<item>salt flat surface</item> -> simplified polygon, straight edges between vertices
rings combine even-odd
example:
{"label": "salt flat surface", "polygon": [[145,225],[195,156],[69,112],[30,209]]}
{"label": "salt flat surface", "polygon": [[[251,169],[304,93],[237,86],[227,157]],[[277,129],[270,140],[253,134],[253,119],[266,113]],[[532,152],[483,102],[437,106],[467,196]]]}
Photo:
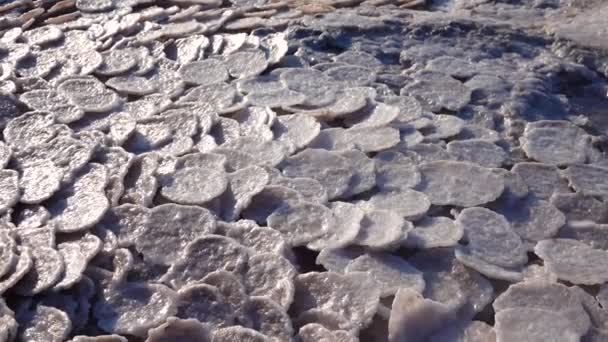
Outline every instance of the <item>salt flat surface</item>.
{"label": "salt flat surface", "polygon": [[227,0],[81,0],[47,1],[0,1],[0,341],[73,342],[176,341],[241,342],[435,342],[608,341],[608,119],[608,6],[600,0],[552,0],[520,2],[460,0]]}

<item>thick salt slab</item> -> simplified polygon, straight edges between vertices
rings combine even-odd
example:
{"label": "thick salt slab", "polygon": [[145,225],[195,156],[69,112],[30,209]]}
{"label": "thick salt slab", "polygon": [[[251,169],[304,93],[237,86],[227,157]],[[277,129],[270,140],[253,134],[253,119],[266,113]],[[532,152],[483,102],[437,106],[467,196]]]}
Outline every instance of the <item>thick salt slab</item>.
{"label": "thick salt slab", "polygon": [[289,260],[277,254],[271,253],[263,253],[251,257],[248,262],[248,269],[244,276],[244,285],[250,295],[255,296],[265,296],[271,299],[278,304],[287,309],[293,301],[294,291],[293,278],[298,274],[296,270]]}
{"label": "thick salt slab", "polygon": [[[355,325],[362,328],[368,325],[376,312],[381,292],[374,281],[369,278],[366,273],[355,272],[344,275],[331,272],[319,273],[315,272],[298,275],[295,280],[296,292],[292,309],[299,313],[315,308],[324,309],[337,313],[350,321]],[[353,298],[351,300],[345,298]]]}
{"label": "thick salt slab", "polygon": [[337,224],[330,209],[322,205],[304,202],[294,203],[295,204],[288,203],[282,206],[272,213],[267,219],[268,226],[280,232],[284,237],[287,243],[293,246],[297,246],[304,245],[322,236],[330,230],[331,230],[333,225]]}
{"label": "thick salt slab", "polygon": [[559,169],[553,165],[537,163],[522,162],[524,163],[518,163],[513,167],[511,171],[517,173],[523,180],[526,184],[530,193],[541,199],[549,199],[554,193],[569,192],[566,187],[566,183],[560,174]]}
{"label": "thick salt slab", "polygon": [[608,252],[599,249],[595,249],[579,241],[570,239],[550,239],[541,241],[537,244],[534,250],[537,255],[544,261],[549,271],[553,273],[560,279],[568,281],[574,284],[582,284],[586,285],[601,284],[607,281],[608,275],[606,271],[605,265],[608,261]]}
{"label": "thick salt slab", "polygon": [[376,193],[367,202],[362,204],[363,207],[370,210],[387,210],[398,214],[407,220],[416,220],[424,216],[428,211],[431,205],[431,201],[429,199],[424,193],[409,189],[393,191]]}
{"label": "thick salt slab", "polygon": [[[170,284],[175,288],[180,288],[186,285],[200,281],[207,275],[212,272],[220,270],[224,270],[229,272],[238,273],[242,271],[248,259],[248,253],[245,248],[232,239],[212,234],[209,234],[202,237],[198,237],[189,243],[183,252],[182,257],[175,262],[169,269],[162,279]],[[197,262],[203,259],[208,261],[204,263]]]}
{"label": "thick salt slab", "polygon": [[138,234],[135,240],[135,245],[138,251],[143,254],[145,259],[149,262],[159,264],[168,265],[173,263],[179,259],[183,252],[185,247],[195,239],[214,232],[216,228],[216,219],[210,211],[196,206],[187,206],[176,204],[166,204],[152,208],[149,213],[147,218],[144,222],[142,232]]}
{"label": "thick salt slab", "polygon": [[299,153],[286,159],[284,163],[283,174],[288,177],[306,177],[315,179],[321,183],[327,190],[329,199],[333,199],[338,197],[348,189],[349,183],[354,174],[354,170],[351,169],[347,159],[335,152],[318,149],[307,149]]}
{"label": "thick salt slab", "polygon": [[503,216],[488,209],[477,207],[464,209],[457,217],[456,223],[462,226],[464,233],[464,237],[467,243],[463,248],[466,253],[480,258],[491,264],[507,268],[520,266],[526,263],[528,259],[525,248],[519,235],[514,232],[509,223]]}
{"label": "thick salt slab", "polygon": [[493,304],[493,308],[497,312],[508,309],[523,308],[541,309],[560,314],[569,320],[571,326],[575,332],[584,335],[590,328],[591,322],[581,303],[580,299],[565,286],[558,283],[551,283],[540,281],[527,281],[520,283],[511,285],[506,291],[496,298]]}
{"label": "thick salt slab", "polygon": [[522,147],[528,157],[543,163],[558,165],[580,164],[585,162],[591,148],[591,137],[582,129],[567,122],[559,121],[541,121],[542,125],[537,122],[528,124],[524,133],[521,139],[522,143]]}
{"label": "thick salt slab", "polygon": [[372,254],[366,254],[359,257],[350,262],[345,269],[345,273],[354,272],[368,272],[381,289],[381,296],[385,297],[393,295],[401,288],[407,288],[416,291],[420,293],[424,290],[425,284],[422,273],[400,258],[389,254],[377,253]]}
{"label": "thick salt slab", "polygon": [[163,285],[138,283],[132,283],[120,288],[104,292],[102,297],[95,304],[93,308],[93,314],[97,321],[97,326],[104,331],[139,336],[146,336],[148,330],[162,324],[168,317],[173,316],[177,313],[177,296],[175,292]]}
{"label": "thick salt slab", "polygon": [[365,212],[360,208],[353,204],[345,202],[336,201],[329,204],[329,208],[331,209],[335,224],[330,227],[328,231],[318,238],[310,242],[306,245],[309,249],[316,250],[321,250],[329,248],[340,248],[354,243],[359,235],[361,228],[362,221],[365,216]]}
{"label": "thick salt slab", "polygon": [[428,197],[432,204],[439,205],[452,205],[464,207],[471,207],[487,203],[495,200],[501,195],[504,189],[504,182],[503,178],[493,173],[488,169],[471,163],[451,161],[438,161],[420,164],[418,167],[422,177],[421,182],[414,188],[423,193]]}
{"label": "thick salt slab", "polygon": [[184,319],[193,319],[204,324],[212,330],[229,326],[234,323],[234,314],[231,306],[217,288],[213,286],[205,284],[193,284],[181,288],[177,293],[178,297],[177,312],[177,317]]}
{"label": "thick salt slab", "polygon": [[458,111],[469,103],[471,96],[471,90],[461,83],[448,75],[437,72],[424,72],[417,76],[417,80],[401,89],[401,95],[407,95],[415,97],[426,109],[436,112],[445,109],[452,111]]}
{"label": "thick salt slab", "polygon": [[599,196],[604,197],[608,196],[608,168],[598,167],[590,165],[572,165],[566,169],[563,173],[569,181],[571,187],[573,187],[576,191],[586,195]]}
{"label": "thick salt slab", "polygon": [[494,298],[494,289],[489,280],[471,268],[462,264],[455,256],[453,248],[435,248],[422,250],[407,260],[417,269],[424,273],[425,287],[423,297],[458,308],[462,317],[471,317],[485,308]]}
{"label": "thick salt slab", "polygon": [[469,140],[449,142],[446,147],[447,151],[460,161],[466,161],[478,164],[485,167],[492,168],[500,167],[504,163],[507,158],[507,153],[501,148],[491,142],[481,139],[469,139]]}

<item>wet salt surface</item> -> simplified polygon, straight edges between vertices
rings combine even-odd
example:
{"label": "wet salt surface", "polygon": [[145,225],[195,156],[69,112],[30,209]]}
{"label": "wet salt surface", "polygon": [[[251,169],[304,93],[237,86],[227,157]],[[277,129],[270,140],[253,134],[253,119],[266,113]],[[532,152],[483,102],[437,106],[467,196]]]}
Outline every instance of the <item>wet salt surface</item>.
{"label": "wet salt surface", "polygon": [[0,14],[0,341],[295,341],[310,342],[327,341],[603,341],[608,339],[608,203],[608,120],[608,31],[608,7],[600,1],[499,2],[453,1],[330,0],[325,2],[248,0],[146,1],[79,0],[1,3]]}

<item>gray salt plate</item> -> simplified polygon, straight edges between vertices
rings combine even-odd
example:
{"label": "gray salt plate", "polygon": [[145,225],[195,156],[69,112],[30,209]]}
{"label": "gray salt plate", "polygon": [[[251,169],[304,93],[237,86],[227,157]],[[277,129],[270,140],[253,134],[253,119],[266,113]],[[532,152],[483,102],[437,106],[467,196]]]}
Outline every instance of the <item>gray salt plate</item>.
{"label": "gray salt plate", "polygon": [[249,206],[254,196],[261,192],[268,183],[269,179],[268,173],[261,167],[251,166],[228,174],[228,184],[226,190],[219,199],[223,207],[221,215],[225,220],[230,221],[237,219],[243,209]]}
{"label": "gray salt plate", "polygon": [[412,228],[411,222],[406,221],[398,213],[388,210],[367,210],[360,222],[360,228],[358,233],[353,242],[357,245],[368,247],[377,250],[391,249],[398,245]]}
{"label": "gray salt plate", "polygon": [[151,83],[143,77],[130,75],[128,76],[119,76],[110,78],[105,84],[111,88],[122,94],[127,94],[131,95],[142,96],[150,94],[156,92],[157,89],[155,84]]}
{"label": "gray salt plate", "polygon": [[522,147],[526,153],[530,158],[543,163],[558,165],[580,164],[585,162],[591,148],[591,137],[585,133],[582,129],[564,121],[541,121],[528,124],[522,138]]}
{"label": "gray salt plate", "polygon": [[[596,112],[604,107],[606,69],[599,52],[604,4],[571,5],[566,19],[560,4],[468,3],[465,15],[453,16],[464,4],[398,4],[429,11],[401,10],[385,1],[330,0],[322,4],[291,1],[282,5],[263,0],[230,0],[227,8],[218,0],[173,0],[173,6],[155,6],[146,0],[80,0],[59,2],[43,10],[25,2],[6,5],[0,49],[0,123],[3,130],[0,157],[3,186],[0,192],[0,290],[9,306],[0,297],[0,340],[125,342],[130,339],[153,341],[347,342],[364,341],[467,341],[608,340],[606,273],[608,176],[603,148],[605,128]],[[527,39],[532,24],[550,28],[537,39]],[[318,252],[317,263],[328,271],[304,273],[313,268],[311,250]],[[546,35],[569,38],[556,46]],[[492,25],[498,12],[504,14],[501,25]],[[525,260],[533,251],[538,259]]]}
{"label": "gray salt plate", "polygon": [[568,281],[574,284],[582,284],[586,285],[601,284],[605,282],[608,276],[605,269],[605,265],[608,259],[608,253],[604,250],[594,248],[579,241],[570,239],[548,239],[540,242],[536,245],[535,252],[545,263],[549,271],[553,273],[560,279]]}
{"label": "gray salt plate", "polygon": [[250,298],[249,310],[249,314],[252,320],[253,324],[252,328],[267,336],[271,339],[279,341],[290,341],[294,333],[290,318],[284,309],[272,300],[265,297],[254,296]]}
{"label": "gray salt plate", "polygon": [[507,153],[503,149],[489,141],[478,139],[469,139],[469,140],[449,142],[446,147],[447,151],[451,154],[458,160],[472,162],[485,167],[500,167],[505,161],[507,157]]}
{"label": "gray salt plate", "polygon": [[428,211],[431,205],[431,201],[429,199],[424,193],[409,189],[403,190],[393,190],[385,192],[379,192],[374,195],[366,202],[362,204],[366,209],[373,210],[387,210],[392,211],[401,216],[407,220],[415,220],[424,216]]}
{"label": "gray salt plate", "polygon": [[498,312],[509,309],[521,308],[540,309],[559,314],[570,321],[568,326],[575,332],[581,335],[585,334],[591,326],[591,322],[588,315],[585,311],[580,299],[567,287],[558,283],[549,283],[541,281],[528,281],[521,283],[511,285],[506,292],[497,297],[493,304],[494,310]]}
{"label": "gray salt plate", "polygon": [[271,228],[258,226],[255,222],[247,220],[241,220],[230,224],[226,232],[227,236],[237,241],[242,245],[248,248],[250,254],[267,253],[273,253],[281,255],[287,255],[287,245],[285,240],[281,233]]}
{"label": "gray salt plate", "polygon": [[422,178],[416,189],[427,195],[433,205],[453,205],[465,207],[470,207],[490,202],[498,198],[502,193],[504,189],[504,181],[502,177],[492,173],[489,169],[466,162],[444,161],[439,161],[421,164],[419,168]]}
{"label": "gray salt plate", "polygon": [[107,51],[101,53],[103,61],[98,67],[95,72],[103,76],[114,76],[119,75],[124,73],[133,67],[137,64],[137,60],[131,55],[130,50],[126,49],[115,49]]}
{"label": "gray salt plate", "polygon": [[287,310],[293,301],[294,291],[293,279],[297,274],[296,270],[289,260],[279,255],[272,253],[263,253],[251,257],[248,262],[248,269],[244,277],[244,285],[250,295],[255,296],[265,296],[269,298]]}
{"label": "gray salt plate", "polygon": [[184,319],[194,319],[205,324],[213,330],[229,326],[233,324],[234,320],[234,316],[230,306],[224,297],[216,287],[204,284],[196,284],[183,287],[177,292],[178,298],[177,313],[177,317]]}
{"label": "gray salt plate", "polygon": [[176,305],[177,297],[176,293],[163,285],[134,283],[123,286],[117,289],[106,292],[96,303],[93,309],[93,314],[97,320],[97,324],[100,329],[109,332],[115,332],[121,334],[129,334],[139,336],[145,336],[148,329],[158,326],[167,318],[176,314],[177,310]]}
{"label": "gray salt plate", "polygon": [[11,208],[12,206],[16,204],[19,199],[18,177],[18,173],[13,170],[0,170],[0,212],[4,212]]}
{"label": "gray salt plate", "polygon": [[425,107],[429,110],[436,112],[445,109],[452,111],[458,111],[470,102],[471,94],[471,90],[455,79],[445,74],[437,72],[423,72],[416,76],[416,81],[400,90],[402,95],[409,95],[414,97]]}
{"label": "gray salt plate", "polygon": [[365,86],[375,81],[376,75],[373,70],[358,66],[347,66],[337,66],[324,71],[325,74],[329,77],[331,81],[343,87]]}
{"label": "gray salt plate", "polygon": [[5,292],[14,286],[32,269],[34,264],[32,255],[31,250],[27,247],[19,247],[17,251],[18,253],[18,258],[11,268],[0,280],[0,294]]}
{"label": "gray salt plate", "polygon": [[315,179],[321,183],[327,190],[329,199],[333,199],[340,196],[343,193],[348,190],[349,182],[354,173],[349,164],[347,159],[341,156],[337,153],[318,149],[307,149],[299,153],[286,159],[284,163],[283,174],[288,177],[306,177]]}
{"label": "gray salt plate", "polygon": [[178,170],[170,176],[165,176],[161,182],[160,194],[164,197],[173,202],[183,204],[203,204],[210,201],[224,193],[228,186],[228,178],[223,170],[197,167],[185,167]]}
{"label": "gray salt plate", "polygon": [[329,207],[332,211],[334,222],[338,222],[341,224],[333,224],[325,234],[307,244],[308,249],[319,250],[330,248],[340,248],[352,244],[359,236],[362,221],[365,216],[365,212],[357,206],[351,203],[335,201],[329,204]]}
{"label": "gray salt plate", "polygon": [[376,173],[376,182],[381,191],[387,191],[401,189],[413,188],[420,182],[421,178],[420,174],[416,165],[412,159],[396,151],[386,151],[378,153],[374,158]]}
{"label": "gray salt plate", "polygon": [[285,186],[273,185],[267,185],[257,194],[253,197],[250,204],[242,213],[244,218],[256,221],[261,224],[266,222],[267,218],[275,211],[285,204],[292,201],[297,202],[302,200],[302,196],[296,191]]}
{"label": "gray salt plate", "polygon": [[283,186],[298,192],[302,196],[302,200],[309,202],[323,204],[328,201],[328,196],[326,190],[321,183],[314,179],[305,177],[288,178],[280,176],[276,179],[271,180],[272,184]]}
{"label": "gray salt plate", "polygon": [[566,221],[565,215],[554,206],[546,201],[534,198],[523,199],[517,204],[501,206],[496,208],[497,212],[503,215],[510,223],[514,231],[523,239],[529,241],[538,241],[555,236]]}
{"label": "gray salt plate", "polygon": [[[186,245],[195,239],[214,232],[216,228],[216,220],[212,213],[206,209],[200,207],[175,204],[165,204],[153,208],[149,213],[142,230],[135,238],[135,243],[137,250],[141,252],[146,260],[152,263],[163,264],[167,265],[177,261],[182,254]],[[160,245],[159,241],[164,241]]]}
{"label": "gray salt plate", "polygon": [[511,171],[516,173],[521,177],[528,187],[530,193],[541,199],[548,199],[555,193],[568,192],[566,182],[562,177],[558,168],[552,165],[540,163],[523,162],[522,163],[515,164]]}
{"label": "gray salt plate", "polygon": [[368,272],[381,289],[381,296],[384,297],[393,295],[397,292],[399,288],[409,288],[420,293],[424,290],[425,284],[422,273],[400,258],[389,254],[375,253],[373,254],[365,254],[355,259],[349,263],[345,269],[345,273],[354,272]]}
{"label": "gray salt plate", "polygon": [[409,263],[424,274],[425,287],[422,293],[425,298],[459,308],[460,315],[471,317],[482,310],[494,299],[494,290],[490,281],[473,269],[462,264],[454,255],[454,248],[435,248],[420,251],[408,259]]}
{"label": "gray salt plate", "polygon": [[[464,121],[457,117],[449,115],[436,115],[428,114],[419,120],[414,121],[413,124],[416,125],[420,123],[422,126],[417,128],[423,133],[425,141],[432,142],[452,137],[460,133],[464,125]],[[428,122],[428,127],[426,124],[426,119],[428,119],[432,122]]]}
{"label": "gray salt plate", "polygon": [[517,267],[527,263],[527,258],[526,251],[519,235],[514,232],[509,223],[503,216],[484,208],[477,207],[464,209],[457,217],[456,223],[462,226],[464,233],[464,237],[467,241],[467,245],[461,249],[463,253],[482,259],[491,264],[507,268]]}
{"label": "gray salt plate", "polygon": [[[362,328],[368,325],[376,312],[381,292],[374,280],[368,278],[367,273],[355,272],[344,275],[331,272],[320,273],[312,272],[303,274],[297,276],[295,281],[296,291],[292,310],[301,313],[314,308],[325,309],[334,312],[348,320],[357,327]],[[346,305],[345,298],[354,298],[352,302]]]}
{"label": "gray salt plate", "polygon": [[608,196],[608,168],[600,167],[589,165],[572,165],[563,172],[565,176],[569,181],[571,186],[578,192],[587,195],[606,197]]}
{"label": "gray salt plate", "polygon": [[228,72],[224,63],[219,60],[210,58],[202,61],[197,61],[185,64],[181,67],[179,72],[185,82],[189,84],[200,85],[209,85],[226,81],[228,80]]}
{"label": "gray salt plate", "polygon": [[[567,318],[548,310],[525,308],[514,308],[500,311],[496,315],[495,331],[498,341],[537,341],[541,340],[564,341],[579,341],[583,334],[578,333],[573,329],[572,324]],[[529,323],[534,321],[534,325]]]}
{"label": "gray salt plate", "polygon": [[572,221],[560,229],[558,237],[563,238],[577,240],[586,244],[596,249],[608,250],[608,241],[605,234],[608,227],[606,224],[600,224],[590,221]]}
{"label": "gray salt plate", "polygon": [[330,209],[322,205],[311,203],[300,202],[292,204],[288,203],[279,208],[270,215],[267,219],[268,226],[282,233],[288,243],[292,246],[297,246],[304,245],[320,237],[333,228],[333,225],[337,224]]}
{"label": "gray salt plate", "polygon": [[248,309],[249,298],[241,279],[238,275],[225,271],[216,271],[209,274],[203,278],[202,283],[210,285],[216,288],[224,298],[226,303],[230,306],[230,312],[233,314],[235,323],[244,326],[252,326],[252,323],[247,311]]}
{"label": "gray salt plate", "polygon": [[[222,270],[237,273],[243,270],[248,258],[248,253],[246,248],[242,246],[232,239],[216,235],[209,234],[202,237],[198,237],[188,244],[183,252],[182,257],[174,263],[163,277],[163,281],[170,283],[175,288],[180,288],[190,283],[196,282],[202,279],[208,274],[214,271]],[[197,261],[203,259],[208,261],[205,263],[201,263]]]}
{"label": "gray salt plate", "polygon": [[90,76],[88,77],[72,78],[61,82],[57,88],[59,94],[67,98],[79,108],[87,112],[104,112],[116,108],[120,102],[120,98],[113,91],[108,89],[98,80]]}
{"label": "gray salt plate", "polygon": [[57,342],[64,341],[68,336],[72,327],[69,317],[66,313],[56,308],[38,305],[35,309],[22,314],[18,320],[20,324],[20,332],[19,337],[21,340],[36,341],[44,341]]}
{"label": "gray salt plate", "polygon": [[33,262],[33,266],[13,288],[18,294],[25,296],[32,296],[41,292],[49,288],[55,284],[60,280],[65,269],[65,264],[63,258],[59,252],[52,248],[39,246],[30,250]]}
{"label": "gray salt plate", "polygon": [[229,74],[236,79],[245,78],[257,75],[263,72],[268,67],[268,63],[265,55],[263,51],[255,49],[251,49],[249,50],[243,50],[235,52],[225,57],[224,62],[226,64]]}

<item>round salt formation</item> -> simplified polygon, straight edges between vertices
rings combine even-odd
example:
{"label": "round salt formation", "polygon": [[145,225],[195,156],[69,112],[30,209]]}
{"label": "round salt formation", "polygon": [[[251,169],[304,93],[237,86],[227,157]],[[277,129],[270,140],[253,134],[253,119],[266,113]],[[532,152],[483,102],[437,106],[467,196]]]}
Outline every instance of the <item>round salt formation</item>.
{"label": "round salt formation", "polygon": [[410,288],[415,291],[422,292],[425,286],[421,273],[405,261],[397,257],[387,254],[376,253],[374,254],[366,254],[359,257],[350,262],[345,269],[345,273],[354,272],[369,272],[374,280],[381,287],[381,297],[393,295],[397,292],[399,288]]}
{"label": "round salt formation", "polygon": [[353,176],[354,172],[349,166],[347,159],[334,152],[317,149],[307,149],[285,160],[285,166],[283,169],[283,174],[288,177],[306,177],[318,180],[327,189],[329,200],[339,196],[347,190],[350,180]]}
{"label": "round salt formation", "polygon": [[[358,327],[362,328],[366,326],[370,323],[379,301],[380,291],[374,281],[361,272],[354,272],[342,275],[331,272],[324,272],[322,273],[312,272],[297,276],[295,281],[296,291],[293,307],[297,312],[301,313],[314,308],[325,309],[334,312],[348,320]],[[357,301],[345,306],[344,298],[350,297]]]}
{"label": "round salt formation", "polygon": [[210,201],[219,196],[226,191],[228,184],[228,180],[223,170],[194,167],[186,167],[178,170],[172,175],[165,177],[162,182],[160,191],[161,195],[173,202],[183,204],[202,204]]}
{"label": "round salt formation", "polygon": [[[150,211],[142,229],[142,233],[137,234],[135,245],[139,252],[143,254],[145,259],[152,263],[169,264],[177,260],[182,253],[187,244],[191,243],[197,237],[213,233],[216,228],[216,221],[212,213],[205,209],[194,206],[187,206],[175,204],[165,204],[154,208]],[[160,245],[158,241],[164,241]],[[169,227],[175,227],[170,230]]]}
{"label": "round salt formation", "polygon": [[522,147],[526,153],[530,158],[543,163],[558,165],[578,164],[586,161],[588,152],[591,150],[590,137],[582,129],[564,121],[541,121],[527,124],[522,140]]}
{"label": "round salt formation", "polygon": [[282,233],[289,245],[296,246],[305,244],[318,238],[328,231],[336,223],[330,210],[322,205],[301,202],[297,204],[286,204],[275,211],[267,218],[268,226]]}
{"label": "round salt formation", "polygon": [[[208,274],[214,271],[223,270],[236,273],[242,270],[248,258],[248,253],[246,249],[233,239],[215,235],[207,234],[188,243],[180,258],[175,262],[163,277],[163,281],[167,281],[174,287],[179,288],[202,279]],[[197,261],[203,258],[208,261],[204,264]]]}
{"label": "round salt formation", "polygon": [[224,63],[216,59],[206,59],[202,61],[197,61],[185,64],[180,69],[180,74],[186,83],[197,85],[210,85],[228,80],[228,72]]}
{"label": "round salt formation", "polygon": [[120,99],[117,94],[107,88],[98,80],[90,76],[87,77],[73,78],[61,82],[57,88],[58,93],[67,98],[79,108],[86,112],[105,112],[115,108],[119,105]]}
{"label": "round salt formation", "polygon": [[421,182],[416,187],[416,189],[427,195],[432,204],[439,205],[452,205],[466,207],[471,207],[490,202],[498,198],[502,193],[504,189],[504,182],[503,178],[493,173],[488,169],[466,162],[444,161],[438,161],[421,164],[419,168],[422,178]]}
{"label": "round salt formation", "polygon": [[388,249],[394,246],[403,239],[405,233],[411,228],[411,224],[403,219],[399,214],[389,210],[372,210],[365,213],[360,222],[360,229],[354,241],[355,244],[368,247],[372,249]]}
{"label": "round salt formation", "polygon": [[459,214],[456,221],[464,229],[464,236],[467,241],[467,245],[461,249],[463,253],[475,257],[480,258],[491,264],[508,268],[523,265],[527,260],[527,255],[519,235],[514,232],[505,217],[485,208],[476,207],[465,209]]}
{"label": "round salt formation", "polygon": [[588,245],[573,239],[548,239],[538,243],[535,248],[535,252],[540,258],[544,260],[549,271],[555,274],[559,278],[577,284],[603,284],[607,275],[603,267],[606,262],[608,253],[604,250],[592,248]]}
{"label": "round salt formation", "polygon": [[437,112],[443,109],[453,111],[457,111],[461,109],[469,103],[471,96],[471,90],[469,89],[459,81],[445,74],[438,72],[433,72],[427,71],[415,76],[414,82],[401,89],[401,94],[415,97],[426,109]]}
{"label": "round salt formation", "polygon": [[313,250],[319,250],[333,248],[340,248],[351,244],[358,238],[361,228],[361,223],[366,213],[358,206],[345,202],[336,201],[329,204],[329,207],[332,211],[334,223],[325,234],[307,244],[307,247]]}

